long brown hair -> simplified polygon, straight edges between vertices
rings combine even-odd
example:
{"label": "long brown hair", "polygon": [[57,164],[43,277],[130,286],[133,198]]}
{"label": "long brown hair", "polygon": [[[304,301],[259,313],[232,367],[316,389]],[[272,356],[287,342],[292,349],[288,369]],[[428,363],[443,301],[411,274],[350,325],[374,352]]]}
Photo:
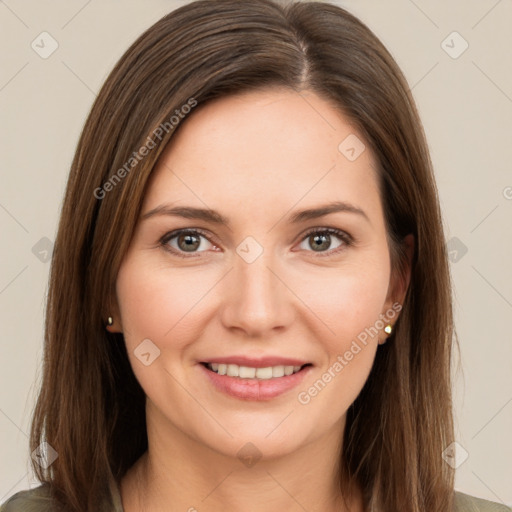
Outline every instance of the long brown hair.
{"label": "long brown hair", "polygon": [[107,333],[104,323],[113,301],[117,273],[133,234],[149,177],[160,155],[186,116],[213,98],[272,86],[312,90],[338,108],[357,128],[376,157],[394,272],[403,272],[405,263],[404,236],[412,232],[416,241],[409,288],[391,340],[379,348],[372,371],[360,394],[348,411],[339,470],[362,487],[367,511],[445,512],[453,508],[453,472],[440,454],[453,440],[450,364],[453,334],[451,285],[438,198],[424,132],[408,84],[387,49],[363,23],[340,7],[321,2],[280,3],[270,0],[199,0],[169,13],[142,34],[120,59],[102,87],[85,124],[72,163],[52,260],[46,316],[43,377],[31,428],[30,451],[46,440],[59,456],[47,469],[32,461],[37,479],[50,485],[52,494],[69,512],[96,511],[101,500],[110,499],[108,480],[119,480],[147,448],[145,396],[131,369],[122,334]]}

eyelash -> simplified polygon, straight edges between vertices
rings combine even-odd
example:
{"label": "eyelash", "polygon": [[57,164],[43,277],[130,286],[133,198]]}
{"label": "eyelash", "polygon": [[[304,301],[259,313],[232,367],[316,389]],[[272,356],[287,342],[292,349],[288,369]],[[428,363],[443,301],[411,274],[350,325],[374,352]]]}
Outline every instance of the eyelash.
{"label": "eyelash", "polygon": [[[300,240],[301,243],[313,234],[328,234],[336,236],[344,243],[335,249],[327,251],[322,251],[317,253],[317,257],[328,257],[338,253],[354,244],[354,238],[345,232],[335,228],[326,227],[324,228],[318,228],[314,227],[307,231]],[[215,245],[209,238],[207,233],[201,229],[195,228],[193,229],[187,228],[170,232],[164,235],[159,242],[161,247],[168,252],[182,258],[192,258],[201,253],[190,253],[188,255],[183,251],[178,251],[168,245],[169,241],[177,237],[182,234],[194,234],[201,235],[211,243]],[[306,251],[309,252],[316,252],[314,251]]]}

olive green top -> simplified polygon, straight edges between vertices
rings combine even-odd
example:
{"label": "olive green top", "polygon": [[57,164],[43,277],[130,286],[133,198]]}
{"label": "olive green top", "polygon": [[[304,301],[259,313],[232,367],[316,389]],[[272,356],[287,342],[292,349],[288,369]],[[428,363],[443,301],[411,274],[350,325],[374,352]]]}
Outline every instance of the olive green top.
{"label": "olive green top", "polygon": [[[48,486],[42,485],[32,489],[18,492],[0,506],[0,512],[54,512]],[[461,492],[455,491],[455,507],[453,512],[512,512],[512,508],[505,505],[485,500],[468,495]],[[118,486],[114,484],[111,487],[114,506],[110,507],[106,504],[99,512],[123,512],[122,502]]]}

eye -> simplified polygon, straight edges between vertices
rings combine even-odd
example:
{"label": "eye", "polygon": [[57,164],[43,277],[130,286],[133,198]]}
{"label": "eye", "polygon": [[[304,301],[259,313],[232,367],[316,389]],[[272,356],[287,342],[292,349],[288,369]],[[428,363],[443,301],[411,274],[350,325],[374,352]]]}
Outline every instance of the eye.
{"label": "eye", "polygon": [[[301,242],[300,248],[308,250],[302,244],[309,244],[309,246],[313,248],[312,252],[323,253],[328,253],[319,255],[324,256],[333,255],[333,253],[337,253],[353,243],[352,237],[343,231],[333,228],[313,228],[306,233]],[[333,248],[331,248],[333,236],[339,240],[339,243]]]}
{"label": "eye", "polygon": [[216,246],[212,244],[201,230],[193,229],[181,229],[183,230],[174,231],[165,235],[160,241],[161,246],[166,250],[181,257],[190,257],[187,253],[191,255],[198,252],[203,252],[208,249],[208,245],[215,248]]}
{"label": "eye", "polygon": [[[211,248],[218,249],[218,247],[211,242],[204,231],[197,229],[182,229],[168,233],[161,238],[160,245],[167,251],[182,258],[193,257],[195,254],[204,252]],[[309,243],[313,250],[308,252],[316,252],[320,256],[329,256],[340,251],[353,244],[353,238],[343,231],[335,228],[312,228],[303,236],[300,248],[307,250],[302,244]],[[338,244],[333,248],[331,247],[333,237],[338,240]]]}

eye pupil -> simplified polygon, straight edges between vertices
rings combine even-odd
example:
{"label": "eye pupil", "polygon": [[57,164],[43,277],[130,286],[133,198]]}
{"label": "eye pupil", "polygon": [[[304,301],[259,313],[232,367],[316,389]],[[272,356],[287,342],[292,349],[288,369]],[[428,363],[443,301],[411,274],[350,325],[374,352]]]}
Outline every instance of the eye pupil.
{"label": "eye pupil", "polygon": [[[199,237],[191,234],[181,234],[178,238],[178,246],[182,249],[188,252],[191,252],[196,249],[200,244]],[[183,240],[186,244],[182,245],[181,241],[182,243]]]}
{"label": "eye pupil", "polygon": [[320,249],[328,249],[328,248],[330,244],[330,235],[326,234],[316,234],[309,238],[313,240],[314,240],[313,247],[315,251],[319,248]]}

